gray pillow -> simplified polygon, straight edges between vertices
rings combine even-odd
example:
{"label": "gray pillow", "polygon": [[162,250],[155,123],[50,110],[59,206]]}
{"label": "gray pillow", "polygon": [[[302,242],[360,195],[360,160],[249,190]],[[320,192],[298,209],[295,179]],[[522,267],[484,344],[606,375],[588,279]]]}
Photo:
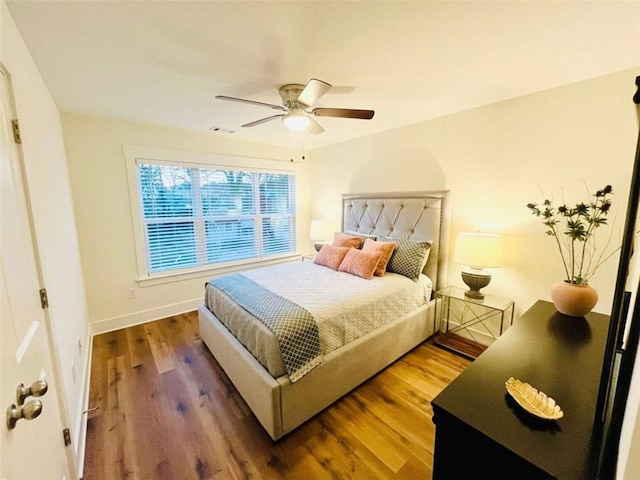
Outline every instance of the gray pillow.
{"label": "gray pillow", "polygon": [[377,241],[384,242],[395,242],[397,245],[387,265],[387,271],[405,276],[413,281],[417,281],[427,261],[430,252],[431,242],[423,241],[416,241],[405,239],[398,239],[391,237],[379,237]]}
{"label": "gray pillow", "polygon": [[372,234],[368,234],[354,231],[346,231],[343,233],[350,235],[358,236],[362,239],[360,247],[361,249],[366,239],[377,240],[377,236]]}

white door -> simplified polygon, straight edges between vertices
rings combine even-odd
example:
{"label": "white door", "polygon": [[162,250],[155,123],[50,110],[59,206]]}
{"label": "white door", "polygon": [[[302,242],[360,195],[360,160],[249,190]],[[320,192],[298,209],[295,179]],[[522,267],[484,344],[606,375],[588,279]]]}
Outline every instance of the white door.
{"label": "white door", "polygon": [[0,130],[0,316],[1,329],[0,342],[1,359],[0,384],[0,412],[5,414],[8,407],[18,403],[16,397],[16,386],[22,382],[28,388],[38,379],[45,379],[48,384],[48,391],[39,398],[27,397],[25,403],[41,400],[42,410],[38,417],[30,420],[19,419],[11,431],[3,420],[1,427],[0,479],[4,480],[41,479],[61,480],[69,478],[69,469],[65,450],[61,420],[53,369],[47,321],[39,297],[40,283],[21,162],[17,146],[13,140],[11,122],[13,110],[9,76],[0,64],[1,82],[0,106],[2,114]]}

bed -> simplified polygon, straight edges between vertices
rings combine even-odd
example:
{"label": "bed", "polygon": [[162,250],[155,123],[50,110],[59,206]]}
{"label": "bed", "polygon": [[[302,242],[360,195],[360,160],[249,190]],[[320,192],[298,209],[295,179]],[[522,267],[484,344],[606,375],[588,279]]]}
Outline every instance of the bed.
{"label": "bed", "polygon": [[[250,330],[237,338],[225,326],[234,322],[233,317],[245,308],[233,304],[224,293],[213,294],[207,285],[204,303],[199,306],[200,335],[205,344],[272,439],[277,440],[297,427],[432,335],[434,326],[433,318],[434,300],[429,299],[399,311],[398,316],[375,325],[360,336],[350,339],[345,326],[338,336],[346,340],[327,349],[323,344],[321,358],[315,357],[298,372],[294,373],[277,355],[269,357],[270,344],[244,346],[238,339],[251,343],[255,332]],[[343,231],[351,234],[370,235],[400,240],[427,241],[431,244],[428,259],[417,282],[426,285],[429,297],[444,285],[448,230],[448,191],[427,192],[366,194],[346,194],[342,196]],[[252,281],[260,282],[267,275],[283,279],[289,270],[302,272],[298,284],[307,276],[316,287],[318,302],[331,278],[326,278],[331,270],[308,262],[302,262],[295,267],[286,265],[244,273]],[[383,285],[377,281],[387,278],[383,291],[390,291],[392,283],[401,281],[389,274],[371,281],[370,286]],[[349,274],[332,272],[343,277],[348,285],[364,285],[365,280],[352,278]],[[312,302],[309,310],[322,317],[323,310]],[[330,322],[318,321],[319,329],[336,327]],[[230,279],[217,280],[217,290],[225,282],[231,286]],[[375,307],[363,317],[374,317]],[[267,329],[263,324],[252,329]],[[349,287],[338,287],[342,292]]]}

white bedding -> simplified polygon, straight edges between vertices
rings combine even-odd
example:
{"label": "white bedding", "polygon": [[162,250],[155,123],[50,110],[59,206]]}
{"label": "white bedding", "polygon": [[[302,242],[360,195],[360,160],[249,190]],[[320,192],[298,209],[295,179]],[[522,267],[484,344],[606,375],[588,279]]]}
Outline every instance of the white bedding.
{"label": "white bedding", "polygon": [[[389,322],[428,302],[431,295],[432,282],[424,274],[417,283],[401,275],[390,273],[368,280],[343,272],[337,272],[310,262],[299,262],[245,272],[241,274],[262,286],[304,308],[311,313],[318,324],[322,353],[326,354]],[[269,372],[274,377],[282,376],[285,372],[276,338],[262,323],[221,293],[207,286],[205,300],[207,306]]]}

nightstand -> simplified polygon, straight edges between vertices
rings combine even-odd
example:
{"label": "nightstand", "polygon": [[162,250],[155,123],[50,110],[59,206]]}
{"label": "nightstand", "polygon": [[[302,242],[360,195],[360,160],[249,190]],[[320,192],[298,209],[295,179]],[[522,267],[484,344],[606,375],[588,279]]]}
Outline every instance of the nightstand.
{"label": "nightstand", "polygon": [[314,253],[312,254],[308,254],[302,255],[302,261],[313,261],[315,258],[317,254],[318,253]]}
{"label": "nightstand", "polygon": [[451,286],[437,292],[434,316],[434,343],[468,357],[475,359],[513,323],[514,311],[514,301],[487,295],[481,300],[470,298],[465,296],[466,289]]}

